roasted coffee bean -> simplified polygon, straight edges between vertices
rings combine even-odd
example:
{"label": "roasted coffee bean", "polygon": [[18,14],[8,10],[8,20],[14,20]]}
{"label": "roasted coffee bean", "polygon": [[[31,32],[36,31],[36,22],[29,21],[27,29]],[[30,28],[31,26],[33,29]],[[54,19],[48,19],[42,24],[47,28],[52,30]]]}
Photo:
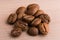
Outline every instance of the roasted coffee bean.
{"label": "roasted coffee bean", "polygon": [[32,25],[36,26],[40,24],[38,23],[41,23],[41,19],[39,18],[37,18],[33,20],[31,24]]}
{"label": "roasted coffee bean", "polygon": [[38,29],[36,27],[32,27],[28,29],[28,34],[32,36],[34,36],[38,35]]}
{"label": "roasted coffee bean", "polygon": [[7,22],[10,24],[14,24],[12,23],[16,22],[17,18],[17,14],[10,14],[7,20]]}
{"label": "roasted coffee bean", "polygon": [[13,37],[17,37],[21,35],[22,31],[21,28],[14,28],[11,32],[11,36]]}
{"label": "roasted coffee bean", "polygon": [[18,14],[17,19],[21,19],[25,16],[27,15],[23,13],[19,13],[19,16]]}
{"label": "roasted coffee bean", "polygon": [[26,8],[24,7],[19,7],[16,12],[18,16],[17,15],[18,19],[21,19],[24,15],[25,17],[25,12]]}
{"label": "roasted coffee bean", "polygon": [[26,13],[30,15],[34,15],[37,11],[39,9],[39,5],[37,4],[32,4],[28,5],[26,12]]}
{"label": "roasted coffee bean", "polygon": [[26,9],[25,7],[19,7],[16,12],[17,14],[22,13],[24,13]]}
{"label": "roasted coffee bean", "polygon": [[41,14],[45,13],[44,12],[43,10],[38,10],[35,14],[34,16],[37,17]]}
{"label": "roasted coffee bean", "polygon": [[34,16],[28,15],[27,15],[23,17],[23,20],[27,22],[28,23],[30,23],[34,18]]}
{"label": "roasted coffee bean", "polygon": [[28,29],[28,24],[27,23],[20,20],[19,20],[15,23],[15,27],[21,28],[23,32],[24,31],[27,31]]}
{"label": "roasted coffee bean", "polygon": [[43,24],[44,22],[49,24],[50,20],[50,17],[46,14],[41,14],[40,16],[39,14],[39,17],[42,21]]}
{"label": "roasted coffee bean", "polygon": [[46,35],[48,34],[49,28],[47,23],[40,23],[38,27],[39,31],[41,34]]}

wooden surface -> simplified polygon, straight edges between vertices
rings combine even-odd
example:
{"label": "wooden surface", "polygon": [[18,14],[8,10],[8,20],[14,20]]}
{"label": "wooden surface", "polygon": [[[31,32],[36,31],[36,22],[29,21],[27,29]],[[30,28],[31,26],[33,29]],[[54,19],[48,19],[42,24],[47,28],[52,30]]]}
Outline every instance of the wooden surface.
{"label": "wooden surface", "polygon": [[[58,0],[0,0],[0,40],[60,40],[60,1]],[[31,3],[35,3],[39,4],[40,8],[41,9],[45,11],[45,13],[46,13],[51,17],[51,21],[49,25],[50,30],[48,34],[49,35],[43,36],[39,35],[37,36],[33,36],[35,37],[27,35],[27,33],[25,32],[22,33],[21,36],[20,36],[17,38],[13,38],[9,35],[13,27],[14,26],[6,24],[6,21],[9,15],[10,14],[15,12],[17,8],[21,6],[25,6],[25,7],[30,4],[33,4]]]}

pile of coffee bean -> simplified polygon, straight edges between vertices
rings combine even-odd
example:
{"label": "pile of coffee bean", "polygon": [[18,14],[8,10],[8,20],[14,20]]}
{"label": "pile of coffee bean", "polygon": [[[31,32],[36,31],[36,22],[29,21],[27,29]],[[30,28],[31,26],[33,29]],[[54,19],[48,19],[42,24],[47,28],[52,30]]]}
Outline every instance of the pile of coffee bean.
{"label": "pile of coffee bean", "polygon": [[11,25],[14,25],[13,30],[11,32],[11,36],[15,37],[19,37],[17,36],[21,35],[22,32],[25,31],[30,35],[33,36],[39,35],[39,34],[43,35],[47,35],[49,30],[49,27],[48,26],[50,22],[50,18],[47,13],[46,15],[44,11],[40,9],[38,4],[31,4],[26,7],[28,8],[24,7],[19,7],[16,12],[17,13],[14,13],[10,14],[7,20],[7,23]]}

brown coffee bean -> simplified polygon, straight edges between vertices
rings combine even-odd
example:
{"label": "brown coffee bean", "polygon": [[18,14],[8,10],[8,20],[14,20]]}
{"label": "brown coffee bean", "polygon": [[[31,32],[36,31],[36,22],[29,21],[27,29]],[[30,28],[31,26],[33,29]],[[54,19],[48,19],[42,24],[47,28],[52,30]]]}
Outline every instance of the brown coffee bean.
{"label": "brown coffee bean", "polygon": [[24,7],[19,7],[16,12],[17,14],[17,18],[20,19],[24,16],[25,16],[25,12],[26,8]]}
{"label": "brown coffee bean", "polygon": [[31,27],[30,29],[29,27],[28,33],[29,35],[34,36],[38,35],[38,29],[35,27]]}
{"label": "brown coffee bean", "polygon": [[46,35],[48,34],[49,28],[47,23],[40,23],[38,27],[39,31],[41,34]]}
{"label": "brown coffee bean", "polygon": [[38,10],[35,14],[34,16],[37,17],[41,14],[45,13],[44,12],[43,10]]}
{"label": "brown coffee bean", "polygon": [[20,20],[19,20],[15,23],[15,27],[21,28],[23,32],[24,31],[27,31],[28,29],[28,24],[27,23]]}
{"label": "brown coffee bean", "polygon": [[40,24],[38,23],[41,23],[41,19],[39,18],[37,18],[33,20],[31,24],[32,25],[36,26]]}
{"label": "brown coffee bean", "polygon": [[16,12],[17,14],[22,13],[24,13],[26,9],[25,7],[19,7]]}
{"label": "brown coffee bean", "polygon": [[43,24],[44,22],[49,24],[50,20],[50,17],[46,14],[41,14],[39,17],[42,21]]}
{"label": "brown coffee bean", "polygon": [[9,24],[14,24],[12,23],[16,22],[17,18],[17,14],[10,14],[7,21]]}
{"label": "brown coffee bean", "polygon": [[27,15],[23,13],[19,13],[17,17],[19,19],[21,19],[25,16]]}
{"label": "brown coffee bean", "polygon": [[37,4],[32,4],[28,5],[26,12],[26,13],[30,15],[34,15],[37,11],[39,9],[39,5]]}
{"label": "brown coffee bean", "polygon": [[21,35],[22,31],[21,28],[14,28],[11,32],[11,36],[13,37],[17,37]]}
{"label": "brown coffee bean", "polygon": [[23,17],[23,20],[27,22],[28,23],[30,23],[34,18],[34,16],[28,15],[27,15]]}

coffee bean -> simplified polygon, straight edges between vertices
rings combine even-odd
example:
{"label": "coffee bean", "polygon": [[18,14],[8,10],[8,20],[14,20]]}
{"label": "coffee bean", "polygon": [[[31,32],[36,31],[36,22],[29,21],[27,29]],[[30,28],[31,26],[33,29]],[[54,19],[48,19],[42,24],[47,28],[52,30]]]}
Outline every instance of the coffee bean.
{"label": "coffee bean", "polygon": [[43,24],[44,22],[49,24],[50,20],[50,17],[46,14],[42,14],[39,16],[42,21]]}
{"label": "coffee bean", "polygon": [[34,18],[34,16],[28,15],[27,15],[23,17],[23,20],[27,22],[28,23],[30,23]]}
{"label": "coffee bean", "polygon": [[32,28],[29,28],[28,33],[29,35],[33,36],[37,36],[38,34],[38,29],[34,27],[30,27]]}
{"label": "coffee bean", "polygon": [[44,12],[43,10],[38,10],[35,14],[34,16],[37,17],[41,14],[45,13]]}
{"label": "coffee bean", "polygon": [[27,23],[20,20],[19,20],[15,23],[15,27],[21,28],[23,32],[24,31],[27,31],[28,29],[28,24]]}
{"label": "coffee bean", "polygon": [[19,7],[16,12],[17,14],[18,19],[21,19],[24,15],[25,17],[25,12],[26,8],[24,7]]}
{"label": "coffee bean", "polygon": [[22,31],[21,28],[14,28],[11,32],[11,36],[13,37],[17,37],[21,35]]}
{"label": "coffee bean", "polygon": [[48,34],[49,28],[47,23],[40,23],[38,27],[39,31],[41,34],[46,35]]}
{"label": "coffee bean", "polygon": [[16,12],[17,14],[22,13],[24,13],[26,9],[25,7],[19,7]]}
{"label": "coffee bean", "polygon": [[10,14],[7,21],[9,24],[14,24],[12,23],[16,22],[17,18],[17,14]]}
{"label": "coffee bean", "polygon": [[31,24],[32,25],[36,26],[40,24],[38,23],[41,23],[41,19],[37,18],[33,20]]}
{"label": "coffee bean", "polygon": [[27,15],[23,13],[19,13],[19,15],[17,17],[18,21],[19,20],[21,19],[25,16]]}
{"label": "coffee bean", "polygon": [[26,12],[26,14],[33,15],[36,13],[39,8],[39,5],[37,4],[31,4],[29,5],[28,6]]}

